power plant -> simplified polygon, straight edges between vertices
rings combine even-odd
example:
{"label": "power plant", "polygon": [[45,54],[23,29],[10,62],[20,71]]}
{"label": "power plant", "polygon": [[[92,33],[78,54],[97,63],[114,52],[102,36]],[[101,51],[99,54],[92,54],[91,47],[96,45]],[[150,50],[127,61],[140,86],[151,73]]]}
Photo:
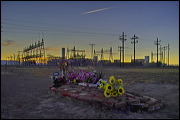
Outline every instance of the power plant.
{"label": "power plant", "polygon": [[[77,49],[75,45],[71,48],[62,48],[62,56],[56,56],[45,54],[46,53],[45,48],[45,44],[44,40],[38,41],[33,44],[33,43],[23,48],[23,50],[19,51],[18,51],[17,55],[14,54],[7,57],[6,58],[6,65],[33,66],[40,65],[57,66],[59,62],[63,59],[67,60],[68,61],[70,66],[108,66],[129,67],[135,67],[142,66],[146,67],[151,66],[158,66],[156,67],[162,66],[166,66],[165,55],[165,50],[168,50],[168,57],[167,64],[169,67],[169,43],[167,46],[161,47],[160,42],[162,41],[157,39],[157,41],[155,41],[155,45],[157,45],[157,53],[151,52],[151,61],[149,61],[149,56],[145,56],[144,58],[140,59],[136,59],[135,56],[135,44],[139,42],[137,41],[138,37],[134,35],[131,39],[132,39],[131,43],[134,44],[134,59],[132,59],[132,54],[131,56],[131,60],[130,62],[126,62],[124,61],[125,57],[125,49],[124,44],[127,39],[125,39],[126,35],[123,32],[119,39],[120,40],[122,41],[122,46],[118,46],[118,50],[120,54],[119,59],[113,60],[113,48],[111,47],[108,49],[101,48],[99,51],[94,48],[95,44],[89,44],[91,47],[91,58],[86,58],[86,51],[84,50]],[[110,55],[108,60],[106,59],[105,61],[104,57],[105,53],[106,54]],[[153,57],[156,56],[157,61],[155,63]],[[158,58],[160,55],[160,61]],[[160,52],[158,51],[160,48]]]}

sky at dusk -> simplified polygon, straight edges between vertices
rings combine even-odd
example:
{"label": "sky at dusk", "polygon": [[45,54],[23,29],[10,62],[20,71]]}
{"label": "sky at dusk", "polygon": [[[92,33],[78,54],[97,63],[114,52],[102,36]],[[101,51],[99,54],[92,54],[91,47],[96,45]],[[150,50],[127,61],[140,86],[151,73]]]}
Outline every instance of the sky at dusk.
{"label": "sky at dusk", "polygon": [[[1,1],[1,60],[5,60],[9,56],[15,54],[17,55],[18,51],[22,51],[24,47],[28,46],[33,43],[33,44],[43,37],[45,44],[46,54],[57,56],[61,56],[61,47],[70,48],[76,47],[77,50],[86,50],[86,58],[91,58],[91,46],[88,44],[95,44],[94,49],[99,52],[102,48],[107,51],[111,46],[113,50],[113,59],[119,59],[119,55],[118,46],[122,46],[122,41],[119,40],[119,36],[121,36],[123,32],[126,34],[125,49],[125,62],[130,62],[132,56],[133,59],[133,44],[131,44],[132,38],[134,34],[139,38],[136,47],[136,59],[144,59],[145,56],[150,56],[152,51],[155,55],[158,47],[154,44],[157,39],[161,40],[160,45],[163,47],[169,44],[170,48],[170,64],[179,65],[179,1]],[[109,54],[104,54],[105,58],[109,59]],[[156,63],[156,55],[152,58]],[[166,61],[167,59],[167,49],[166,51]]]}

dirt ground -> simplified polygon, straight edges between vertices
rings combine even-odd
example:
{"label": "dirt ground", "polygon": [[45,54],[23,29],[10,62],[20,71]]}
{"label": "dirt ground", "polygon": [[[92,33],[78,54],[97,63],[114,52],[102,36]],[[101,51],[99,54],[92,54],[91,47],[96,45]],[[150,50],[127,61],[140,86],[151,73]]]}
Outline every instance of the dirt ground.
{"label": "dirt ground", "polygon": [[59,68],[55,67],[25,67],[27,68],[19,67],[9,67],[1,66],[1,119],[178,119],[179,117],[179,68],[118,68],[114,67],[110,68],[106,67],[100,67],[96,68],[92,67],[88,67],[70,68],[73,69],[77,69],[92,70],[101,71],[105,74],[104,79],[108,79],[109,76],[113,75],[117,78],[121,78],[123,81],[125,90],[132,92],[138,93],[142,95],[146,95],[161,100],[166,105],[164,108],[157,111],[149,112],[136,112],[124,111],[116,109],[103,109],[101,110],[90,105],[79,102],[73,100],[50,92],[48,88],[52,85],[52,81],[50,78],[53,72],[57,72]]}

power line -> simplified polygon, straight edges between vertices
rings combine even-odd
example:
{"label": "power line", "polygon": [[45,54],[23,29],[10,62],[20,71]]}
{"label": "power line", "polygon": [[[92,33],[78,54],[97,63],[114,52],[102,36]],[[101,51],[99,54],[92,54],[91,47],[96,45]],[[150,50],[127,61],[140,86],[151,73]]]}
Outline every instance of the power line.
{"label": "power line", "polygon": [[2,32],[14,33],[25,33],[32,34],[36,34],[38,33],[32,32],[21,32],[9,31],[4,31]]}
{"label": "power line", "polygon": [[72,26],[59,24],[52,24],[48,23],[36,22],[32,21],[20,20],[10,19],[4,18],[0,18],[2,19],[10,21],[15,21],[19,22],[23,23],[21,22],[30,23],[36,24],[40,25],[38,24],[47,25],[51,25],[58,26],[56,25],[63,27],[75,28],[86,29],[99,30],[110,31],[114,31],[112,30],[103,29],[97,28],[86,27]]}
{"label": "power line", "polygon": [[[73,34],[71,33],[78,34],[76,33],[85,34],[91,34],[95,35],[93,34],[100,35],[107,35],[114,36],[118,34],[103,33],[89,32],[85,32],[72,30],[60,29],[52,28],[44,27],[40,27],[28,25],[17,24],[9,23],[3,23],[3,24],[7,25],[5,24],[9,25],[18,26],[18,27],[14,27],[14,28],[21,29],[26,30],[24,29],[29,30],[33,27],[34,30],[38,30],[51,31],[52,33],[52,29],[54,31],[67,32]],[[27,27],[28,28],[17,28],[19,27]]]}
{"label": "power line", "polygon": [[[55,35],[60,36],[58,35],[63,36],[61,35],[66,36],[68,35],[69,37],[69,35],[74,36],[92,36],[92,34],[80,34],[66,33],[50,33],[46,32],[46,35]],[[6,30],[2,32],[7,33],[20,33],[33,34],[39,34],[39,32],[31,32],[27,31],[27,32],[13,31]],[[107,42],[107,44],[108,44],[108,43]]]}

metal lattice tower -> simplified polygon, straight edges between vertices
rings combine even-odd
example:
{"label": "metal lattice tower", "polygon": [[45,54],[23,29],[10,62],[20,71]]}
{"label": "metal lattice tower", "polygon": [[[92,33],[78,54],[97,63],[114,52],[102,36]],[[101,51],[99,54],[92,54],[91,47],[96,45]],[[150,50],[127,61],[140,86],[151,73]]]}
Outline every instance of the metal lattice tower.
{"label": "metal lattice tower", "polygon": [[112,61],[113,61],[113,58],[112,47],[109,48],[111,49],[105,50],[103,48],[99,51],[95,51],[94,49],[94,55],[100,55],[101,57],[101,61],[104,60],[104,54],[109,54],[109,60]]}
{"label": "metal lattice tower", "polygon": [[104,60],[103,49],[103,48],[99,51],[94,50],[94,55],[96,56],[100,55],[101,57],[100,61],[101,59],[101,61]]}
{"label": "metal lattice tower", "polygon": [[85,50],[76,50],[76,49],[74,45],[73,49],[69,49],[68,47],[67,52],[67,58],[74,59],[83,58],[84,60],[86,55],[85,54]]}
{"label": "metal lattice tower", "polygon": [[29,64],[33,61],[37,63],[37,62],[41,63],[45,63],[45,54],[44,43],[43,38],[41,42],[39,41],[38,41],[37,45],[35,41],[35,44],[32,44],[24,48],[22,52],[23,52],[22,61],[28,64]]}

